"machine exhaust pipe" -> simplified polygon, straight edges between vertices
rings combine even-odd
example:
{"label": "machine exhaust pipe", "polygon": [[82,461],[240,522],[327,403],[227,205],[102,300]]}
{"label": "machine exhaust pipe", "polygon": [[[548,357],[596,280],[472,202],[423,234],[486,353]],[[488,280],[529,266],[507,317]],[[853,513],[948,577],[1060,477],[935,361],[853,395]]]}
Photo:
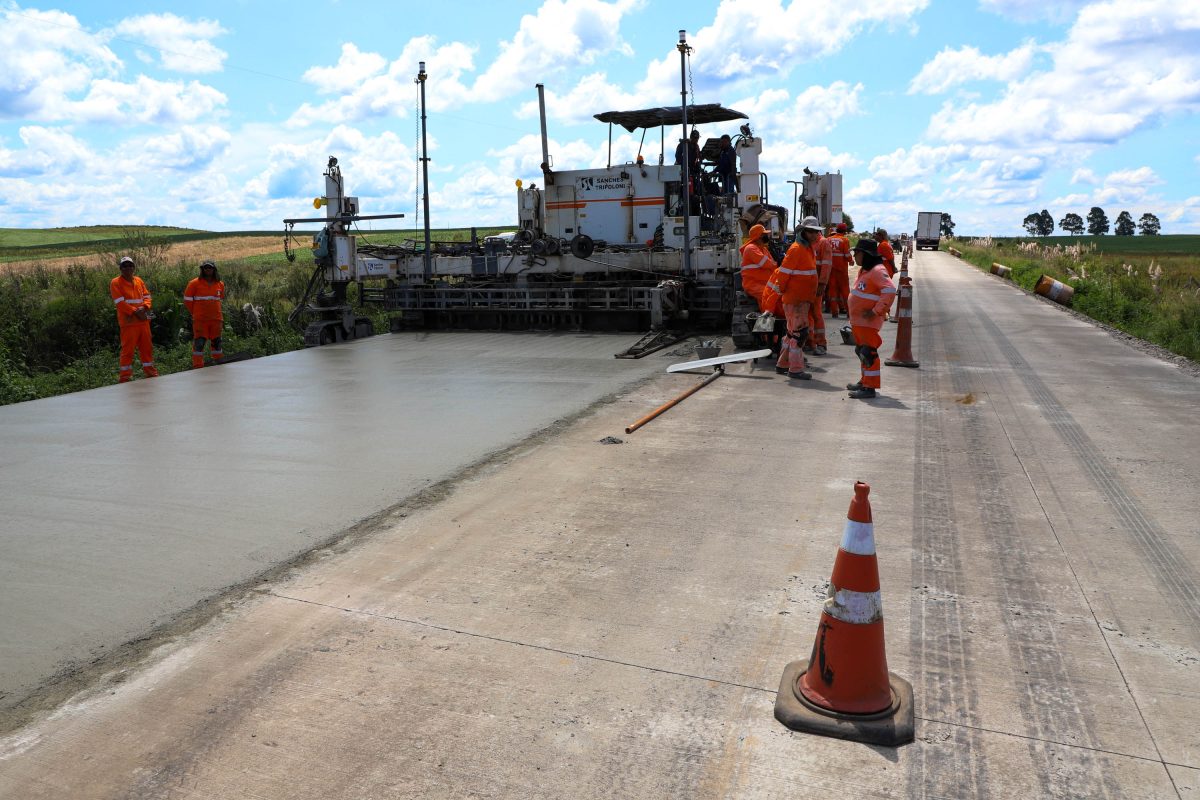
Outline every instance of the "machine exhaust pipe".
{"label": "machine exhaust pipe", "polygon": [[541,166],[543,172],[545,185],[549,185],[553,183],[553,178],[549,161],[547,122],[545,107],[544,92],[544,85],[539,82],[536,86],[538,96],[540,129],[543,159]]}

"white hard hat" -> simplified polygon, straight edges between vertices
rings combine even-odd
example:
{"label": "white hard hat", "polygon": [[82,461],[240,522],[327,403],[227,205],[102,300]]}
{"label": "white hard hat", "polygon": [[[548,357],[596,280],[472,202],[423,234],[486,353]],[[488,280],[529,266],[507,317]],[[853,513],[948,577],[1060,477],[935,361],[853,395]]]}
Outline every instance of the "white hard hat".
{"label": "white hard hat", "polygon": [[818,220],[815,216],[806,216],[801,222],[799,226],[800,230],[814,230],[820,232],[824,231]]}

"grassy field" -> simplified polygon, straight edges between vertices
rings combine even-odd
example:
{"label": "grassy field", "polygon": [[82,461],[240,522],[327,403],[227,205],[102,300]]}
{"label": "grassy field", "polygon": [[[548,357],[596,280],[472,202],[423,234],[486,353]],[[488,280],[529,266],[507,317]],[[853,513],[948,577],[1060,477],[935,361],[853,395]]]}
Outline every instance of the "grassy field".
{"label": "grassy field", "polygon": [[1200,360],[1200,236],[1179,235],[1175,236],[1101,236],[956,239],[953,244],[969,262],[987,271],[995,261],[1011,268],[1013,281],[1032,291],[1041,274],[1071,285],[1075,291],[1072,307],[1088,316],[1193,360]]}
{"label": "grassy field", "polygon": [[[287,317],[301,299],[314,267],[307,248],[313,230],[296,233],[297,259],[290,263],[283,253],[283,235],[264,232],[225,234],[161,228],[90,227],[41,231],[7,231],[7,251],[15,253],[0,270],[0,405],[108,385],[115,382],[120,336],[108,289],[120,254],[131,253],[139,265],[138,272],[153,293],[156,318],[152,322],[156,364],[161,374],[190,369],[189,323],[181,294],[203,258],[215,258],[226,286],[224,351],[259,356],[303,348],[302,332],[287,323]],[[411,240],[423,241],[422,230],[363,231],[359,243],[398,244]],[[469,241],[471,229],[433,230],[432,241]],[[377,331],[388,331],[387,312],[368,308],[360,313],[373,319]],[[247,303],[262,309],[261,326],[256,327],[240,310]],[[481,228],[476,232],[480,238],[507,229]],[[357,286],[348,289],[351,302],[357,299]]]}

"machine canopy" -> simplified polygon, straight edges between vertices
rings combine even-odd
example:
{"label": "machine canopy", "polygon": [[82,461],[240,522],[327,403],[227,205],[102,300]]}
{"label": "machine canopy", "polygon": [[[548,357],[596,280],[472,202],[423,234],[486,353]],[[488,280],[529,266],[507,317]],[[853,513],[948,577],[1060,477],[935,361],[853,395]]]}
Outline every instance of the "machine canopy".
{"label": "machine canopy", "polygon": [[[602,122],[620,125],[631,133],[637,129],[679,125],[683,122],[682,109],[678,106],[629,111],[612,111],[596,114],[595,118]],[[687,121],[689,125],[700,125],[742,119],[749,119],[747,115],[732,109],[725,108],[719,104],[688,105]]]}

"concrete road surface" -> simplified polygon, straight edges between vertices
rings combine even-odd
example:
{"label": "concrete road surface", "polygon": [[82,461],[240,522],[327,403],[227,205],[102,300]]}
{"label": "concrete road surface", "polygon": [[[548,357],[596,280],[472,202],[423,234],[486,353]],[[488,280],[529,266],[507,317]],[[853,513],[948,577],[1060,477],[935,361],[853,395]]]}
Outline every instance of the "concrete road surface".
{"label": "concrete road surface", "polygon": [[439,333],[390,335],[0,408],[0,709],[14,705],[45,679],[139,636],[204,599],[311,549],[347,528],[448,476],[492,451],[502,449],[663,367],[661,354],[635,362],[612,357],[637,337],[581,334],[485,334]]}
{"label": "concrete road surface", "polygon": [[[858,374],[850,348],[835,344],[812,383],[790,383],[770,370],[738,368],[631,436],[622,427],[701,378],[687,373],[660,377],[596,408],[561,431],[495,460],[439,502],[381,517],[357,540],[247,593],[208,625],[166,640],[142,662],[126,664],[55,711],[0,740],[0,798],[443,798],[456,797],[771,798],[1200,798],[1200,645],[1197,399],[1197,377],[938,252],[915,257],[917,370],[885,369],[883,399],[849,401],[840,387]],[[867,746],[787,731],[771,715],[784,664],[809,655],[854,479],[871,483],[890,668],[912,680],[916,701],[916,742],[900,748]]]}

